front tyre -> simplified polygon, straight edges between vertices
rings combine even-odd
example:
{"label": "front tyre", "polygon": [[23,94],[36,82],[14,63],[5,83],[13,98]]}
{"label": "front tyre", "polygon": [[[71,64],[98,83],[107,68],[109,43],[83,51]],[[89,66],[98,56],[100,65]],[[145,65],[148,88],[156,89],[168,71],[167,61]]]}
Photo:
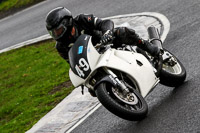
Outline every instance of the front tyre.
{"label": "front tyre", "polygon": [[123,100],[120,95],[120,93],[116,92],[119,89],[114,88],[111,84],[106,82],[102,82],[97,88],[95,92],[96,92],[97,97],[104,107],[114,114],[124,119],[134,121],[139,121],[145,118],[148,112],[148,107],[146,102],[142,96],[136,91],[138,90],[132,89],[132,94],[133,92],[135,97],[132,97],[130,101],[130,99],[126,101],[126,99]]}
{"label": "front tyre", "polygon": [[164,50],[165,52],[163,56],[171,56],[171,58],[167,59],[163,63],[162,69],[160,75],[160,83],[167,86],[171,87],[175,87],[179,86],[185,81],[186,75],[186,71],[183,65],[182,64],[173,54],[166,50]]}

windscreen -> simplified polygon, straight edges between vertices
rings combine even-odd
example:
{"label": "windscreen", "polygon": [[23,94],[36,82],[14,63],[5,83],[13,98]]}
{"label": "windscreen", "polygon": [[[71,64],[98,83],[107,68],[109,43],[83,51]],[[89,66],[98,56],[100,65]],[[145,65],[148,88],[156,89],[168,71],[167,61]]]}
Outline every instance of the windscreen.
{"label": "windscreen", "polygon": [[73,72],[80,77],[84,79],[86,79],[88,75],[89,75],[91,71],[88,61],[87,57],[87,53],[88,43],[91,36],[87,35],[84,35],[84,34],[80,36],[77,40],[72,47],[69,52],[69,56],[70,66]]}

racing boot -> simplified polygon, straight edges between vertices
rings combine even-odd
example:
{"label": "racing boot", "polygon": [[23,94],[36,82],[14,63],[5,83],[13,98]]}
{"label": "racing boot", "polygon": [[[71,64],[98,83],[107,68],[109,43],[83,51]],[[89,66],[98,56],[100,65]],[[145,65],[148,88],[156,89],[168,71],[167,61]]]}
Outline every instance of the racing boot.
{"label": "racing boot", "polygon": [[153,44],[148,41],[144,40],[140,39],[142,40],[139,40],[139,44],[137,46],[143,50],[147,52],[152,56],[154,57],[158,56],[160,52],[160,48]]}
{"label": "racing boot", "polygon": [[155,45],[139,37],[139,36],[135,31],[135,30],[125,27],[119,27],[115,29],[114,34],[116,38],[115,37],[113,44],[114,42],[114,46],[119,46],[120,48],[120,44],[135,45],[139,47],[141,49],[147,52],[152,56],[154,57],[158,56],[160,52],[160,48],[159,48]]}
{"label": "racing boot", "polygon": [[122,41],[121,42],[129,45],[133,45],[135,44],[141,49],[147,52],[152,56],[154,57],[158,56],[160,52],[160,48],[153,44],[148,41],[145,40],[140,37],[135,31],[135,30],[125,27],[120,27],[122,28],[118,28],[116,31],[116,36],[118,32],[119,35],[118,36],[120,37]]}

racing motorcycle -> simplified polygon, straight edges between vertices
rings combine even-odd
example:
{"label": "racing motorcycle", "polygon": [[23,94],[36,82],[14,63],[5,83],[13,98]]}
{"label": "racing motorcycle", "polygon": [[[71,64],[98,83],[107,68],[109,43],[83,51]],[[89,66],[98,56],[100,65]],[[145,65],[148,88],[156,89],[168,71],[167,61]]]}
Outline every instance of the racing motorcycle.
{"label": "racing motorcycle", "polygon": [[104,46],[100,45],[93,46],[91,40],[91,36],[84,34],[79,37],[72,47],[69,52],[70,68],[69,75],[73,85],[76,87],[81,86],[83,90],[85,85],[89,90],[92,96],[96,96],[104,107],[114,114],[124,119],[133,121],[137,121],[141,120],[146,117],[148,111],[148,107],[146,102],[144,98],[155,88],[158,83],[160,83],[167,86],[174,87],[181,85],[184,81],[186,77],[186,71],[184,67],[180,61],[171,53],[167,50],[163,49],[161,40],[159,39],[159,35],[158,31],[155,27],[151,26],[148,30],[150,41],[152,43],[160,48],[162,52],[158,57],[153,57],[144,51],[134,46],[124,45],[120,48],[116,49],[112,48],[111,44]]}

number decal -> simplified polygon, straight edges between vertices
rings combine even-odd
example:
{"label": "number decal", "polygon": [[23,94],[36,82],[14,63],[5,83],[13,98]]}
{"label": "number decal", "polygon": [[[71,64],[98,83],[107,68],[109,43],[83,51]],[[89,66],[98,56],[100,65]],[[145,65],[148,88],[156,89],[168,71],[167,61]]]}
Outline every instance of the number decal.
{"label": "number decal", "polygon": [[79,66],[76,65],[75,68],[77,72],[80,77],[84,77],[85,76],[83,72],[79,67]]}
{"label": "number decal", "polygon": [[[79,61],[79,65],[76,65],[75,68],[77,72],[80,77],[84,77],[85,75],[83,71],[85,71],[85,72],[89,70],[89,65],[85,59],[83,58],[82,57]],[[84,68],[82,70],[79,68]]]}
{"label": "number decal", "polygon": [[81,58],[79,61],[80,66],[84,68],[83,69],[84,71],[88,71],[89,69],[89,65],[84,58]]}

